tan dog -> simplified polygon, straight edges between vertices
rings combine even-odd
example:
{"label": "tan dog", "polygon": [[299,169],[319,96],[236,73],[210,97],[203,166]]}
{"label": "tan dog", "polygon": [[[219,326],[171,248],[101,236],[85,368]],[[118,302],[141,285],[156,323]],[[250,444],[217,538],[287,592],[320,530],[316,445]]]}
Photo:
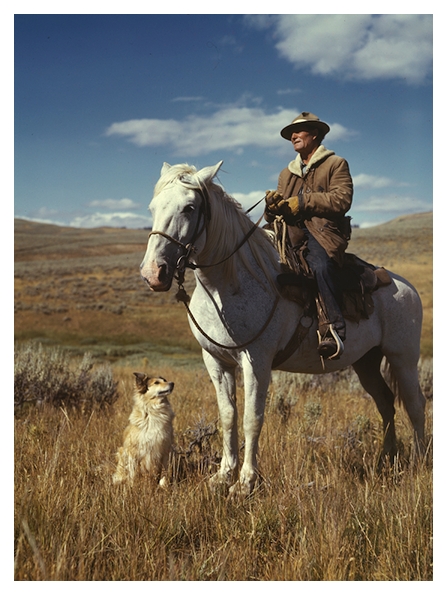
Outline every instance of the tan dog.
{"label": "tan dog", "polygon": [[124,442],[117,452],[118,463],[113,478],[113,483],[120,483],[126,481],[132,484],[139,467],[147,472],[163,486],[167,484],[166,474],[173,442],[173,423],[174,413],[168,400],[175,384],[162,378],[151,378],[141,373],[134,373],[136,385],[133,409],[129,418],[129,423],[124,432]]}

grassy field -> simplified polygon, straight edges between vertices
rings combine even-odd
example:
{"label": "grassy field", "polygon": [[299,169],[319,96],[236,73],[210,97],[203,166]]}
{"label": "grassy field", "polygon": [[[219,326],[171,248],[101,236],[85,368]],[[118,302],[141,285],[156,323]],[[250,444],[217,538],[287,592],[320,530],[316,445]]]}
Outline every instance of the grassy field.
{"label": "grassy field", "polygon": [[[149,580],[314,581],[422,581],[432,580],[432,489],[431,454],[419,465],[412,463],[410,430],[402,409],[397,412],[397,427],[400,440],[399,464],[379,475],[376,470],[381,440],[381,424],[374,406],[347,372],[335,383],[312,384],[310,377],[292,384],[288,375],[276,374],[271,388],[260,446],[261,470],[265,481],[249,501],[235,502],[209,492],[207,480],[218,464],[221,441],[219,432],[191,447],[203,427],[216,428],[217,410],[212,388],[206,373],[162,366],[158,372],[168,379],[175,379],[176,387],[170,400],[176,413],[175,428],[180,481],[166,490],[158,488],[141,479],[132,488],[111,485],[116,453],[131,408],[132,368],[114,368],[122,396],[110,412],[94,412],[86,416],[68,409],[32,408],[16,416],[15,425],[15,580],[56,580],[63,581],[120,580],[143,581]],[[427,431],[431,437],[431,405],[429,401]]]}
{"label": "grassy field", "polygon": [[[147,232],[114,229],[76,230],[16,221],[15,324],[17,345],[36,340],[51,351],[54,345],[67,349],[74,362],[86,352],[92,353],[96,365],[110,364],[120,397],[111,407],[83,412],[69,407],[23,406],[15,414],[15,503],[14,568],[16,581],[145,581],[149,580],[226,581],[429,581],[433,580],[432,448],[418,464],[413,458],[410,427],[403,408],[397,407],[398,459],[396,466],[377,472],[381,441],[381,422],[375,406],[349,369],[323,378],[274,372],[268,398],[266,419],[260,442],[262,483],[251,499],[239,502],[209,492],[207,479],[218,467],[221,445],[217,407],[213,389],[187,325],[185,311],[171,295],[152,295],[138,278],[138,266],[145,249]],[[175,412],[176,457],[175,464],[176,482],[165,491],[140,479],[132,489],[112,485],[115,457],[131,407],[132,371],[160,374],[177,385],[170,400]],[[384,265],[407,277],[419,290],[424,306],[421,371],[422,387],[427,397],[427,432],[429,444],[432,436],[432,215],[406,217],[376,228],[354,230],[350,251],[375,264]],[[238,382],[238,407],[243,408],[243,388]]]}

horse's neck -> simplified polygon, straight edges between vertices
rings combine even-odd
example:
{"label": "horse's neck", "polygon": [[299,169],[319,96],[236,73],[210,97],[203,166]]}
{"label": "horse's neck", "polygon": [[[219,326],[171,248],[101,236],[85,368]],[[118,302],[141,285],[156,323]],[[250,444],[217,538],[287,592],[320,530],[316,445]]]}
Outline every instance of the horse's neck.
{"label": "horse's neck", "polygon": [[263,261],[265,267],[264,271],[254,257],[248,242],[239,248],[235,254],[231,256],[226,262],[217,263],[211,254],[209,263],[216,263],[215,266],[205,266],[196,270],[196,274],[198,281],[207,291],[216,292],[221,295],[226,294],[242,296],[246,294],[251,294],[255,291],[266,291],[272,294],[274,282],[279,271],[267,256]]}

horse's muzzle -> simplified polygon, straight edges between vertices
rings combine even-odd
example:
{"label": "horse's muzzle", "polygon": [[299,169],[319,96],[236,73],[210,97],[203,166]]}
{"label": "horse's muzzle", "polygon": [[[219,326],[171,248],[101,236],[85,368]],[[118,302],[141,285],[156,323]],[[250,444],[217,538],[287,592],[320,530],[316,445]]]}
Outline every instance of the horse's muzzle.
{"label": "horse's muzzle", "polygon": [[140,274],[149,286],[152,291],[159,292],[166,292],[171,288],[173,275],[169,273],[167,265],[158,266],[154,263],[153,265],[145,265],[142,263]]}

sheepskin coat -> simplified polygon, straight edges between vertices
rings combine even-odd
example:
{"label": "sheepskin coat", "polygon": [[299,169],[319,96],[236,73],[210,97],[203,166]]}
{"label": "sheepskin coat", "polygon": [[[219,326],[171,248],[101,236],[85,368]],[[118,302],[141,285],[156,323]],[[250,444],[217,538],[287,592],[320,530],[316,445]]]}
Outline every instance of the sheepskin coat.
{"label": "sheepskin coat", "polygon": [[301,227],[305,226],[331,257],[341,266],[350,235],[350,217],[345,216],[346,212],[350,209],[353,196],[353,184],[347,161],[324,147],[320,145],[311,158],[304,171],[304,165],[299,154],[279,175],[277,191],[286,199],[298,195],[298,212],[294,212],[286,221],[289,225]]}

